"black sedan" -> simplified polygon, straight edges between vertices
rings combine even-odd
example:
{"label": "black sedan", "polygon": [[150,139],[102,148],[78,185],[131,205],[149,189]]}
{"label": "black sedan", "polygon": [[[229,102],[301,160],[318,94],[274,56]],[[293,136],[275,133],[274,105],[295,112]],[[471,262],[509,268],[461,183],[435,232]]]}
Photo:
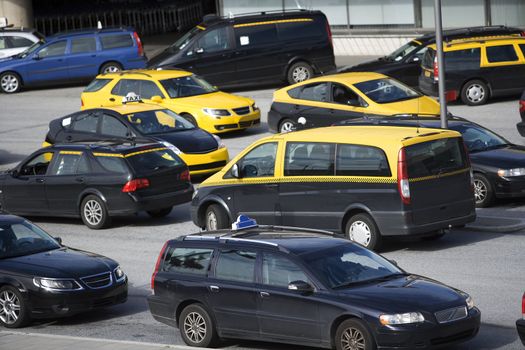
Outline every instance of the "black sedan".
{"label": "black sedan", "polygon": [[[450,117],[448,121],[448,128],[461,133],[469,153],[473,171],[474,193],[477,207],[486,207],[492,204],[496,198],[504,198],[525,197],[525,147],[511,143],[504,138],[485,128],[480,125],[458,117]],[[344,125],[361,124],[372,124],[428,127],[433,128],[440,128],[440,119],[431,117],[392,117],[384,118],[379,116],[345,121]]]}
{"label": "black sedan", "polygon": [[125,302],[127,298],[127,278],[116,261],[103,256],[62,246],[60,239],[54,239],[41,229],[23,218],[0,213],[0,325],[9,328],[16,328],[25,326],[33,319],[69,316],[81,312]]}

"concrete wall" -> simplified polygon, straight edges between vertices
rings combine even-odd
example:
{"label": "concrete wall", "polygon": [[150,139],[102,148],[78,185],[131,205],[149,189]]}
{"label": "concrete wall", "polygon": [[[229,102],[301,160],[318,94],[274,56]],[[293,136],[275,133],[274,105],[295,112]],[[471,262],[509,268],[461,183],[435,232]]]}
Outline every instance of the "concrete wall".
{"label": "concrete wall", "polygon": [[414,38],[414,36],[390,35],[353,35],[349,36],[341,35],[333,36],[334,50],[334,54],[337,56],[382,56],[390,53]]}
{"label": "concrete wall", "polygon": [[9,24],[13,24],[17,27],[23,26],[24,27],[33,27],[33,19],[32,0],[0,0],[0,17],[7,17]]}

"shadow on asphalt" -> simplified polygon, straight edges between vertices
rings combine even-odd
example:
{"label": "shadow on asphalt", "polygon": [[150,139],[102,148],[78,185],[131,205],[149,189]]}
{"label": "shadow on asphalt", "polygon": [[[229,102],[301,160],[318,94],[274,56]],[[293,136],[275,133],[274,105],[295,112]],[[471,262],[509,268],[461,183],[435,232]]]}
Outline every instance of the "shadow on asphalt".
{"label": "shadow on asphalt", "polygon": [[258,127],[254,127],[243,130],[237,130],[225,133],[218,134],[217,137],[218,136],[223,139],[230,139],[242,137],[248,137],[256,135],[263,134],[268,132],[268,127],[266,122],[261,122],[261,123]]}
{"label": "shadow on asphalt", "polygon": [[15,154],[8,152],[4,150],[0,150],[0,165],[3,165],[18,162],[25,158],[28,155]]}

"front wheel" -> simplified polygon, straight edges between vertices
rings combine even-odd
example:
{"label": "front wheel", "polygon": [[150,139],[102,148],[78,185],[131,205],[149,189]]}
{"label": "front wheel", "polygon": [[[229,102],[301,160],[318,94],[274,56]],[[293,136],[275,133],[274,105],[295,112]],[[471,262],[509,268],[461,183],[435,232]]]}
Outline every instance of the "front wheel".
{"label": "front wheel", "polygon": [[87,195],[83,200],[81,204],[80,210],[81,218],[85,225],[91,229],[100,229],[108,226],[110,222],[110,218],[105,204],[98,196],[92,195]]}
{"label": "front wheel", "polygon": [[464,103],[471,106],[476,106],[485,104],[489,97],[489,89],[487,85],[483,81],[477,80],[473,80],[466,83],[463,88],[461,92],[461,98]]}
{"label": "front wheel", "polygon": [[105,63],[100,69],[100,74],[109,73],[113,73],[118,72],[122,70],[122,66],[119,63],[115,62],[107,62],[109,63]]}
{"label": "front wheel", "polygon": [[365,247],[372,250],[379,248],[381,241],[381,235],[373,219],[369,215],[364,213],[360,213],[353,216],[348,220],[346,227],[346,233],[348,238],[353,241],[360,244]]}
{"label": "front wheel", "polygon": [[297,125],[293,120],[289,119],[285,119],[280,123],[279,128],[279,132],[282,133],[286,133],[294,131],[297,129]]}
{"label": "front wheel", "polygon": [[229,220],[226,212],[217,204],[212,204],[206,209],[205,216],[205,230],[210,231],[224,229],[228,228],[229,224]]}
{"label": "front wheel", "polygon": [[313,77],[313,69],[308,63],[304,62],[297,62],[292,65],[289,69],[287,75],[287,79],[290,84],[295,84],[309,79]]}
{"label": "front wheel", "polygon": [[30,321],[30,317],[28,312],[27,305],[17,288],[10,286],[5,286],[0,289],[0,325],[1,325],[7,328],[17,328],[22,327]]}
{"label": "front wheel", "polygon": [[213,345],[217,342],[218,338],[213,321],[207,311],[201,306],[197,304],[193,304],[186,307],[181,313],[179,320],[179,327],[183,340],[187,345],[197,347],[208,347]]}
{"label": "front wheel", "polygon": [[476,207],[488,207],[493,202],[494,198],[494,193],[491,185],[488,179],[483,174],[475,173],[474,176],[474,194]]}
{"label": "front wheel", "polygon": [[15,73],[11,72],[6,72],[0,75],[0,88],[2,92],[9,94],[18,92],[21,89],[22,85],[20,77]]}
{"label": "front wheel", "polygon": [[341,323],[337,329],[334,342],[337,350],[375,350],[376,348],[373,338],[363,322],[357,319],[350,319]]}

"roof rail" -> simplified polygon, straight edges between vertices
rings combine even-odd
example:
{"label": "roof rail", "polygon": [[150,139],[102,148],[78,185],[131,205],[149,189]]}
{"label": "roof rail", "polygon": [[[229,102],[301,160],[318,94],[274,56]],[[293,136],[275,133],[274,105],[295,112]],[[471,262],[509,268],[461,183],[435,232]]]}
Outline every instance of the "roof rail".
{"label": "roof rail", "polygon": [[[272,10],[268,11],[250,12],[245,13],[235,14],[220,16],[216,16],[214,17],[210,16],[209,19],[211,21],[215,21],[219,19],[230,19],[239,18],[257,15],[277,14],[298,13],[311,12],[314,10],[304,9],[287,9],[283,10]],[[204,23],[209,23],[206,20],[206,15]]]}
{"label": "roof rail", "polygon": [[66,36],[79,34],[100,33],[115,31],[123,31],[132,30],[132,28],[130,27],[119,26],[116,26],[112,27],[107,27],[100,29],[95,27],[95,28],[76,29],[76,30],[58,32],[50,36],[57,37],[62,37]]}

